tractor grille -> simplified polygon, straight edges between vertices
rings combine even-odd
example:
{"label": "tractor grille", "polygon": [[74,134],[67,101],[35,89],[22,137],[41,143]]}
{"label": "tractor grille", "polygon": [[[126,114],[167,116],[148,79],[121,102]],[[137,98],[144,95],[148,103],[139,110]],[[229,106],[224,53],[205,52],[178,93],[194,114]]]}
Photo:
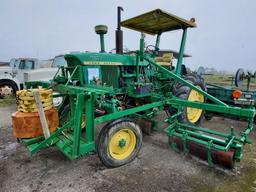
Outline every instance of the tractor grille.
{"label": "tractor grille", "polygon": [[119,67],[115,66],[102,66],[102,81],[103,85],[105,82],[107,86],[113,86],[114,88],[118,88],[119,86],[118,82],[119,80]]}

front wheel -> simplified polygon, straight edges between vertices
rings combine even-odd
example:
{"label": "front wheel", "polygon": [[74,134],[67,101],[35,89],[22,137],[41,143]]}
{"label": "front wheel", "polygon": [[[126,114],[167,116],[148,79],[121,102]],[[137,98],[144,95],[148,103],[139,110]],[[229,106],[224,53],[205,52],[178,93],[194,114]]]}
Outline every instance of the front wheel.
{"label": "front wheel", "polygon": [[2,80],[0,83],[0,97],[4,98],[10,96],[15,96],[16,92],[18,89],[17,85],[13,82],[8,80]]}
{"label": "front wheel", "polygon": [[97,148],[98,155],[103,164],[108,167],[118,167],[126,164],[130,162],[135,159],[139,152],[142,145],[142,133],[139,127],[131,120],[126,118],[123,118],[112,122],[104,126],[101,131],[98,139]]}

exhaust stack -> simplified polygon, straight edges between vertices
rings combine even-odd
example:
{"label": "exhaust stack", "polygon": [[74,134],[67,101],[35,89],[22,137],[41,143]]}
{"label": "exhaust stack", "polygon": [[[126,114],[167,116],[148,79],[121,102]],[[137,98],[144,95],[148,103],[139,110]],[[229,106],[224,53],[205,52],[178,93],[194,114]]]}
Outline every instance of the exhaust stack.
{"label": "exhaust stack", "polygon": [[116,37],[116,53],[119,54],[123,54],[123,31],[121,29],[121,11],[124,11],[122,7],[118,6],[117,9],[117,22]]}

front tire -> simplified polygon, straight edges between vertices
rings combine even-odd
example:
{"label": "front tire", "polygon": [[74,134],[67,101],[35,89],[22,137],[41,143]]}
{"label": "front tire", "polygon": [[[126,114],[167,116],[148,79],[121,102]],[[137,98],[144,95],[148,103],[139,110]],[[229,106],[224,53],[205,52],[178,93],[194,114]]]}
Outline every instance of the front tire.
{"label": "front tire", "polygon": [[15,96],[16,94],[16,92],[18,89],[17,85],[15,84],[16,83],[10,80],[3,80],[1,81],[0,82],[0,97],[3,98],[10,96]]}
{"label": "front tire", "polygon": [[97,144],[97,149],[98,155],[103,164],[108,167],[112,167],[112,168],[121,166],[133,161],[138,154],[141,148],[142,144],[142,133],[139,127],[134,122],[127,118],[122,118],[111,122],[104,126],[100,132]]}

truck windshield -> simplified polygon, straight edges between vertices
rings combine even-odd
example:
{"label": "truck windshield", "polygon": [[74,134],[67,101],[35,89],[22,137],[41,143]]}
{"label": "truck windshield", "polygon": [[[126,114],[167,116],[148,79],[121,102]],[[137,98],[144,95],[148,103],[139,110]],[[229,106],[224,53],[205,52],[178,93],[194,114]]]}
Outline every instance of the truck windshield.
{"label": "truck windshield", "polygon": [[24,70],[30,69],[34,69],[34,63],[35,65],[34,61],[30,60],[21,60],[19,65],[19,69],[26,69]]}
{"label": "truck windshield", "polygon": [[63,56],[58,56],[60,57],[55,57],[53,62],[52,67],[57,68],[63,66],[67,66],[67,63]]}
{"label": "truck windshield", "polygon": [[10,65],[9,63],[10,67],[16,68],[18,66],[19,62],[19,60],[12,58],[10,61]]}

